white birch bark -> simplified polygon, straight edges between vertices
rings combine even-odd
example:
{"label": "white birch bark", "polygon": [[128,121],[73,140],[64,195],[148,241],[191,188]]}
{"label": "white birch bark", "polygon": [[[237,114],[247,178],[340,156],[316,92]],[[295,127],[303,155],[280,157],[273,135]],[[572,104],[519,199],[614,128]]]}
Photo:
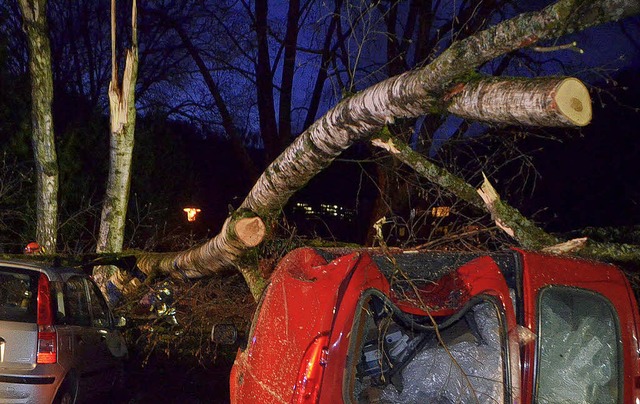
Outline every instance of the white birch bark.
{"label": "white birch bark", "polygon": [[132,156],[133,152],[136,115],[135,102],[135,88],[138,66],[137,29],[137,12],[135,0],[132,6],[132,47],[127,50],[122,84],[119,83],[116,58],[115,15],[115,0],[112,0],[112,78],[109,88],[111,133],[110,138],[110,159],[109,172],[105,198],[103,205],[97,248],[97,252],[120,252],[123,246],[125,225],[130,186]]}
{"label": "white birch bark", "polygon": [[53,128],[53,121],[51,108],[53,96],[53,85],[51,63],[51,55],[46,16],[46,0],[20,0],[19,4],[22,14],[28,42],[32,106],[31,116],[32,130],[32,143],[34,154],[37,181],[36,188],[36,209],[37,213],[36,234],[36,240],[47,253],[55,253],[56,249],[58,213],[58,167]]}
{"label": "white birch bark", "polygon": [[591,120],[592,113],[591,101],[588,90],[582,82],[574,78],[548,78],[526,79],[497,77],[490,79],[482,79],[460,84],[451,97],[448,112],[470,120],[507,124],[554,127],[586,126]]}
{"label": "white birch bark", "polygon": [[[115,0],[111,0],[112,79],[109,86],[110,126],[110,154],[108,179],[102,208],[100,225],[96,249],[97,253],[116,253],[122,251],[124,240],[126,219],[130,188],[132,159],[135,140],[136,109],[135,104],[135,90],[138,67],[137,14],[136,0],[132,4],[132,47],[126,51],[125,64],[122,83],[119,82],[116,49],[116,27]],[[96,266],[93,271],[93,275],[96,282],[109,301],[113,303],[121,297],[109,291],[108,285],[110,281],[119,291],[127,287],[122,275],[116,266]]]}

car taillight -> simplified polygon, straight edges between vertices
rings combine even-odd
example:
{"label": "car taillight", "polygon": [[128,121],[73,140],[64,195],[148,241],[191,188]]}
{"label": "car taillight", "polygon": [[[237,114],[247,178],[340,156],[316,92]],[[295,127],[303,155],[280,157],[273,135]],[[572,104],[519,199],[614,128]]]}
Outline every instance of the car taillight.
{"label": "car taillight", "polygon": [[327,361],[329,336],[325,334],[321,334],[314,339],[306,351],[301,364],[293,395],[292,402],[296,404],[303,403],[316,403],[318,402],[322,379]]}
{"label": "car taillight", "polygon": [[57,362],[57,334],[53,322],[53,316],[51,302],[50,283],[45,274],[40,274],[38,283],[37,306],[37,321],[38,329],[37,352],[37,363],[42,364],[49,364]]}

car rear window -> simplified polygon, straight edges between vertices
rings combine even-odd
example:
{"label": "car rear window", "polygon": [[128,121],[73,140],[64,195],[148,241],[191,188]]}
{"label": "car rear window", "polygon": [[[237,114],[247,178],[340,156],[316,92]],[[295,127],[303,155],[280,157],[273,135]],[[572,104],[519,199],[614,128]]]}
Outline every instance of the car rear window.
{"label": "car rear window", "polygon": [[566,287],[554,286],[542,290],[539,299],[539,324],[537,386],[536,402],[543,403],[578,402],[593,403],[621,403],[622,360],[619,338],[620,332],[619,320],[611,304],[605,297],[590,291]]}
{"label": "car rear window", "polygon": [[490,296],[477,296],[454,315],[444,318],[412,316],[402,312],[383,296],[375,292],[365,292],[354,325],[354,334],[350,348],[350,370],[345,373],[347,390],[344,401],[355,403],[370,402],[393,403],[409,403],[508,402],[506,384],[506,332],[502,313]]}
{"label": "car rear window", "polygon": [[37,288],[38,282],[38,272],[16,268],[0,266],[0,321],[8,321],[32,323],[36,323]]}

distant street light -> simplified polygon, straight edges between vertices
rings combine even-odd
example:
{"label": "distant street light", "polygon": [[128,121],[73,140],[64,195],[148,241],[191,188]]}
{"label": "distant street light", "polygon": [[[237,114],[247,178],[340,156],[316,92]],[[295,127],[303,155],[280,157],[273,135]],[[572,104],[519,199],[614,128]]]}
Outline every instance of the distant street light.
{"label": "distant street light", "polygon": [[199,212],[201,212],[201,209],[192,207],[187,207],[183,209],[187,216],[187,221],[192,222],[196,221],[196,217]]}

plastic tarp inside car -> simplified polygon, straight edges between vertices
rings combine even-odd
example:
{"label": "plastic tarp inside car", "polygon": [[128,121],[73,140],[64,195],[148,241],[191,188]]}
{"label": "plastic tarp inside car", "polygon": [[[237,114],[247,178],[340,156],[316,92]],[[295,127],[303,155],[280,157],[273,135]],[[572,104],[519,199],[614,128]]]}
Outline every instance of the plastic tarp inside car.
{"label": "plastic tarp inside car", "polygon": [[380,398],[380,403],[411,403],[424,402],[434,403],[485,402],[489,403],[502,402],[504,395],[502,352],[499,324],[495,309],[491,303],[485,302],[472,307],[470,314],[477,325],[478,338],[474,340],[460,335],[446,342],[441,340],[418,353],[402,371],[402,390],[391,384],[385,388]]}

